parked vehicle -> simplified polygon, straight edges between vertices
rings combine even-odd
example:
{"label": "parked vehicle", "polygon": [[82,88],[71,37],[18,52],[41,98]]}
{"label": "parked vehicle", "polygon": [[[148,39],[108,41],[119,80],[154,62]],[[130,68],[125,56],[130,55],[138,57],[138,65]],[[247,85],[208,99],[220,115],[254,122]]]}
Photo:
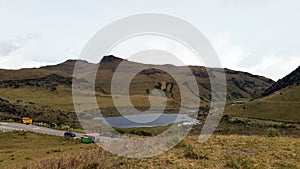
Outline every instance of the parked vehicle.
{"label": "parked vehicle", "polygon": [[22,123],[27,125],[32,124],[32,119],[28,117],[22,117]]}
{"label": "parked vehicle", "polygon": [[95,138],[94,138],[90,136],[82,136],[81,138],[81,142],[83,143],[90,144],[88,143],[93,143]]}
{"label": "parked vehicle", "polygon": [[65,131],[64,136],[71,137],[76,137],[76,134],[75,134],[71,132],[66,132]]}
{"label": "parked vehicle", "polygon": [[96,139],[96,137],[97,137],[101,134],[97,133],[86,133],[88,134],[83,134],[82,137],[87,137],[91,139],[91,143],[94,143]]}

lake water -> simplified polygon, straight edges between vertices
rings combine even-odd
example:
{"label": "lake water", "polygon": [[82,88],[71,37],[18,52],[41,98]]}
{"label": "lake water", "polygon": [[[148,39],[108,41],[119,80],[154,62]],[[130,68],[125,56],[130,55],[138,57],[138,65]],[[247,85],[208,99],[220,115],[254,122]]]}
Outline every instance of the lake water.
{"label": "lake water", "polygon": [[[190,117],[188,114],[158,114],[152,113],[154,114],[144,114],[134,115],[122,116],[105,118],[97,117],[93,119],[96,120],[100,120],[105,123],[111,126],[121,128],[127,128],[144,127],[165,126],[166,126],[173,123],[182,122],[187,122],[184,124],[193,124],[200,123],[200,121]],[[149,119],[154,119],[154,120],[149,122]]]}

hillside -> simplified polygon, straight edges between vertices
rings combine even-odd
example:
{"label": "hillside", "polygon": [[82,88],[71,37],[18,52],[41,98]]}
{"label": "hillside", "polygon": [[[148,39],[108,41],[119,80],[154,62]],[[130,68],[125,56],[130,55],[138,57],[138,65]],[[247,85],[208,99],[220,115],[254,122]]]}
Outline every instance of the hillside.
{"label": "hillside", "polygon": [[275,92],[288,86],[293,86],[291,85],[298,84],[299,86],[300,80],[300,65],[298,68],[283,78],[279,80],[263,92],[262,96],[267,96]]}
{"label": "hillside", "polygon": [[[114,72],[120,62],[125,60],[112,56],[106,56],[101,60],[100,64],[94,64],[81,60],[67,60],[67,61],[57,65],[45,66],[40,68],[13,70],[6,70],[0,69],[0,85],[7,87],[12,84],[16,86],[15,84],[20,83],[24,85],[24,81],[38,81],[51,75],[57,75],[61,77],[72,77],[74,66],[77,61],[82,69],[82,75],[89,75],[90,72],[94,67],[99,66],[96,82],[96,88],[100,93],[110,94],[110,83]],[[201,66],[193,66],[189,67],[193,73],[184,72],[185,68],[183,67],[178,67],[170,65],[155,65],[156,68],[144,70],[137,74],[130,86],[136,90],[131,90],[131,94],[139,94],[146,95],[146,89],[152,89],[158,85],[161,87],[162,83],[176,83],[170,75],[163,71],[159,70],[159,68],[168,67],[168,69],[181,75],[183,79],[190,76],[194,76],[198,83],[200,94],[203,100],[209,101],[210,97],[210,84],[207,72],[207,69],[213,72],[217,76],[219,69],[206,68]],[[247,99],[259,97],[265,89],[269,88],[274,82],[270,79],[261,76],[253,75],[249,73],[225,69],[228,91],[227,99],[235,100],[236,99]],[[140,67],[144,64],[126,61],[129,63],[128,72],[132,71],[134,66]],[[173,95],[178,96],[179,92],[175,84]],[[56,81],[56,79],[52,79],[52,81]]]}
{"label": "hillside", "polygon": [[[194,76],[198,83],[200,94],[204,100],[209,100],[210,84],[207,69],[213,72],[217,76],[220,70],[216,68],[206,68],[202,66],[190,66],[191,72],[192,70],[192,75],[185,71],[185,67],[178,67],[170,65],[152,65],[157,68],[144,70],[137,74],[131,83],[131,87],[135,89],[131,94],[145,94],[146,89],[154,88],[154,86],[168,81],[175,83],[173,78],[165,72],[158,68],[167,68],[173,72],[180,74],[183,78],[187,76]],[[260,96],[264,90],[271,86],[274,82],[270,79],[261,76],[253,75],[249,73],[225,69],[226,76],[228,89],[227,99],[246,99],[255,98]],[[99,65],[88,63],[85,61],[79,60],[79,65],[84,68],[82,73],[86,75],[90,73],[88,72],[95,66],[99,66],[98,71],[96,82],[96,86],[98,85],[102,92],[106,93],[110,93],[110,82],[114,72],[119,64],[123,61],[128,63],[128,66],[126,67],[126,71],[130,72],[134,70],[134,67],[142,67],[143,64],[132,62],[115,57],[110,55],[111,56],[104,56]],[[67,74],[72,75],[75,63],[75,60],[69,60],[65,62],[57,65],[41,67],[40,69],[43,70],[59,71]],[[178,96],[178,94],[175,86],[174,94]]]}
{"label": "hillside", "polygon": [[[79,126],[74,110],[72,96],[72,74],[76,60],[69,60],[61,64],[32,69],[10,70],[0,70],[0,104],[6,106],[0,109],[1,119],[6,120],[10,118],[17,120],[21,116],[31,116],[37,121],[41,121],[49,123],[54,123],[59,125],[66,124],[75,128]],[[155,68],[148,69],[144,70],[137,74],[131,83],[130,88],[130,98],[134,106],[141,110],[146,110],[149,106],[147,90],[158,89],[165,93],[168,96],[166,113],[171,112],[177,112],[176,108],[179,108],[180,96],[178,85],[171,76],[158,68],[166,67],[180,76],[181,79],[194,76],[198,84],[200,97],[202,101],[201,106],[208,107],[210,98],[210,83],[207,72],[205,67],[199,66],[191,66],[192,75],[184,71],[184,67],[178,67],[170,65],[155,65]],[[97,99],[103,114],[106,116],[116,116],[117,115],[110,93],[111,79],[115,70],[122,60],[128,63],[127,72],[133,71],[132,66],[142,67],[143,64],[128,61],[112,56],[105,56],[98,65],[81,60],[78,60],[79,66],[85,69],[80,72],[82,76],[89,76],[92,69],[99,65],[95,86]],[[240,99],[247,100],[260,96],[264,90],[272,85],[273,81],[267,78],[243,72],[225,69],[227,84],[227,99],[232,100]],[[213,73],[214,77],[218,77],[220,69],[214,68],[207,68]],[[190,82],[184,82],[184,86],[188,88]],[[84,79],[76,79],[84,83]],[[91,107],[92,110],[97,107]],[[126,108],[127,105],[122,105]]]}
{"label": "hillside", "polygon": [[[158,168],[271,168],[299,168],[299,124],[285,124],[289,121],[299,122],[300,98],[299,94],[300,86],[297,82],[275,91],[271,95],[256,99],[268,88],[275,85],[273,81],[267,78],[243,72],[225,69],[228,92],[227,96],[228,102],[236,100],[243,100],[248,102],[244,105],[235,105],[226,107],[226,113],[232,116],[224,117],[211,138],[203,144],[199,144],[198,135],[203,124],[196,125],[185,139],[169,151],[154,157],[141,159],[132,159],[116,156],[92,145],[81,144],[76,140],[21,131],[0,133],[0,141],[7,143],[2,145],[3,152],[0,158],[0,167],[5,168]],[[71,79],[76,60],[69,60],[61,64],[32,69],[10,70],[0,70],[0,120],[9,120],[20,121],[20,116],[31,116],[35,122],[43,122],[43,126],[72,131],[81,128],[73,108],[72,92],[72,80],[77,80],[83,83],[88,83],[83,79]],[[166,66],[184,80],[185,76],[195,77],[199,88],[199,94],[202,100],[202,110],[208,111],[209,106],[210,94],[210,84],[206,68],[199,66],[190,66],[192,74],[185,72],[183,67],[178,67],[170,65],[155,65],[156,68],[146,69],[137,74],[131,83],[130,90],[130,98],[134,106],[144,111],[149,105],[147,89],[159,89],[168,96],[166,113],[176,113],[180,101],[178,85],[170,75],[159,69]],[[89,76],[94,66],[99,66],[95,85],[96,93],[96,98],[104,116],[109,117],[118,115],[111,96],[110,90],[111,78],[118,65],[124,60],[113,56],[107,56],[102,59],[99,65],[80,60],[78,65],[83,68],[79,75]],[[161,126],[149,128],[132,128],[117,130],[128,136],[137,137],[154,136],[169,126]],[[130,72],[133,66],[142,66],[142,64],[125,60],[129,65],[126,69]],[[220,68],[208,68],[217,79]],[[268,121],[258,119],[266,119],[284,121],[280,122]],[[88,102],[84,104],[91,109],[95,109]],[[206,116],[198,116],[200,120],[204,121]],[[185,82],[184,86],[189,88],[189,82]],[[123,104],[123,109],[128,105]],[[248,117],[256,119],[242,118]]]}
{"label": "hillside", "polygon": [[283,121],[300,122],[300,94],[299,96],[300,90],[300,66],[295,70],[282,79],[275,83],[263,93],[264,97],[251,101],[243,105],[231,105],[226,108],[225,114],[237,116],[242,117],[247,117],[265,119]]}

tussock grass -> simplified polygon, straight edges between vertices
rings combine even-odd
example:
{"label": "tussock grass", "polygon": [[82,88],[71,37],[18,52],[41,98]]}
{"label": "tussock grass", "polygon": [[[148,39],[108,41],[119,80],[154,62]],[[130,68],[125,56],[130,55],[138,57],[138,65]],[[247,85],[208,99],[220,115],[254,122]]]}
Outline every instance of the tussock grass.
{"label": "tussock grass", "polygon": [[[154,157],[148,158],[136,159],[120,157],[107,152],[100,148],[85,149],[83,150],[79,147],[73,147],[73,151],[67,151],[64,149],[53,156],[46,156],[46,152],[42,157],[29,157],[30,159],[25,160],[25,155],[23,154],[24,160],[18,165],[12,165],[19,159],[9,160],[11,165],[5,167],[15,168],[34,169],[54,168],[61,169],[69,169],[78,168],[82,169],[93,168],[151,168],[299,168],[300,152],[300,139],[283,137],[252,136],[222,135],[214,135],[206,142],[202,144],[198,143],[198,136],[189,136],[172,149],[164,153]],[[52,140],[48,145],[57,147],[56,143]],[[23,152],[32,146],[30,142],[28,142],[27,149],[25,145]]]}
{"label": "tussock grass", "polygon": [[68,153],[77,152],[92,149],[96,145],[83,145],[78,142],[80,141],[69,138],[46,135],[29,132],[19,131],[14,131],[12,132],[0,133],[0,168],[6,168],[12,165],[19,166],[27,163],[30,161],[42,158],[50,158]]}

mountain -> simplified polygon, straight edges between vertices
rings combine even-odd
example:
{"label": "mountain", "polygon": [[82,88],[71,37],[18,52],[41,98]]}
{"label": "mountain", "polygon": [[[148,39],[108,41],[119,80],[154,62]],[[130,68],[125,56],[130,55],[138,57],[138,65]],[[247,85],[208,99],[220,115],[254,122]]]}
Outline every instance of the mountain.
{"label": "mountain", "polygon": [[300,65],[298,68],[283,78],[279,80],[263,92],[262,96],[266,96],[271,94],[275,92],[288,86],[293,86],[291,85],[298,84],[299,86],[300,80]]}
{"label": "mountain", "polygon": [[272,120],[281,121],[300,122],[300,94],[299,96],[300,90],[300,66],[298,68],[283,78],[279,80],[264,91],[261,98],[248,102],[243,105],[231,105],[226,108],[225,113],[226,114],[234,116],[255,118]]}
{"label": "mountain", "polygon": [[[75,64],[80,68],[79,77],[91,76],[92,70],[98,69],[95,81],[96,97],[102,112],[107,116],[114,116],[118,115],[114,106],[111,95],[111,78],[121,62],[126,62],[126,71],[123,72],[125,77],[137,67],[142,68],[146,66],[155,68],[142,69],[132,80],[130,86],[130,98],[132,103],[137,109],[146,110],[150,105],[148,98],[148,92],[154,89],[160,90],[166,94],[167,98],[167,112],[176,112],[180,104],[180,93],[178,85],[174,79],[167,73],[160,69],[166,68],[176,74],[181,81],[184,81],[182,84],[186,89],[190,90],[189,81],[185,81],[186,77],[195,78],[199,89],[199,93],[192,93],[201,99],[201,106],[208,108],[210,99],[210,82],[207,70],[209,70],[214,78],[218,77],[221,71],[217,68],[206,68],[202,66],[191,66],[187,67],[168,65],[149,65],[133,62],[109,55],[104,57],[99,63],[89,63],[83,60],[68,60],[60,64],[31,69],[9,70],[0,69],[0,104],[5,105],[6,109],[0,109],[0,117],[5,119],[12,118],[18,120],[20,116],[32,116],[35,120],[49,123],[64,124],[75,127],[79,125],[74,110],[72,96],[72,81],[73,71]],[[225,69],[227,85],[227,99],[232,100],[248,100],[259,97],[265,89],[269,88],[274,82],[270,79],[261,76],[253,75],[249,73]],[[83,83],[88,82],[80,78],[78,80]],[[191,72],[186,72],[186,68],[190,68]],[[124,109],[129,105],[123,104]],[[98,107],[89,107],[93,109]]]}
{"label": "mountain", "polygon": [[[200,91],[200,95],[203,95],[204,99],[209,99],[210,84],[207,69],[211,71],[216,74],[220,73],[220,69],[216,68],[206,68],[202,66],[190,66],[189,68],[193,74],[189,74],[189,72],[184,72],[186,69],[186,67],[178,67],[170,65],[154,65],[157,69],[153,68],[141,71],[135,78],[131,84],[137,90],[132,92],[135,94],[145,94],[146,88],[152,88],[159,83],[173,79],[167,73],[159,69],[160,68],[168,67],[171,71],[182,75],[182,79],[185,76],[194,76],[198,83]],[[270,79],[261,76],[255,75],[245,72],[231,70],[229,69],[225,69],[228,91],[227,99],[247,99],[259,97],[265,89],[271,86],[274,82]],[[104,57],[99,64],[88,63],[85,61],[80,60],[76,63],[82,66],[80,67],[84,67],[83,72],[84,73],[88,74],[95,66],[99,66],[98,71],[96,82],[108,94],[110,90],[110,81],[115,71],[118,66],[122,61],[126,61],[128,66],[126,67],[126,71],[130,72],[136,70],[133,68],[143,66],[143,64],[132,62],[110,55]],[[56,71],[60,71],[67,74],[71,76],[73,72],[74,66],[77,60],[69,60],[65,62],[57,65],[41,67],[40,69],[47,70]],[[144,88],[139,88],[141,84],[143,84]]]}

